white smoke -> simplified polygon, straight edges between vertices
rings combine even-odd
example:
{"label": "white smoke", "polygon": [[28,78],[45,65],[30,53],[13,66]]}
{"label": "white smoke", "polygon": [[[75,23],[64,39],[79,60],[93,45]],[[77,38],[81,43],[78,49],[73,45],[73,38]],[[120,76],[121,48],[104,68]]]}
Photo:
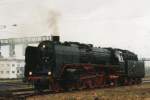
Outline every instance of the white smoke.
{"label": "white smoke", "polygon": [[50,29],[52,33],[50,34],[53,36],[59,36],[59,26],[58,22],[60,17],[60,13],[58,11],[50,10],[49,13],[48,24]]}

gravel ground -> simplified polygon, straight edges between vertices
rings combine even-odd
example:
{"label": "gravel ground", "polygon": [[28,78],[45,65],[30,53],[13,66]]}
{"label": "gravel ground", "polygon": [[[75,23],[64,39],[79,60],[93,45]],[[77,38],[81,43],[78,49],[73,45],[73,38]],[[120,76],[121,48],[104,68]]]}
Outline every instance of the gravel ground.
{"label": "gravel ground", "polygon": [[40,96],[34,96],[26,99],[29,100],[150,100],[150,83],[145,83],[141,85],[128,86],[112,88],[99,89],[79,91],[69,92],[64,93],[52,94]]}

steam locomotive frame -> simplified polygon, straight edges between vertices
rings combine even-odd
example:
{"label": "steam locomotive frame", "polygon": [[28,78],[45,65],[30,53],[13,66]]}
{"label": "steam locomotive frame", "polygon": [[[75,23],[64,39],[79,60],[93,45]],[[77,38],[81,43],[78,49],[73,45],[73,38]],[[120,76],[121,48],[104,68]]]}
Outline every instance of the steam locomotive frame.
{"label": "steam locomotive frame", "polygon": [[144,63],[143,61],[139,61],[137,55],[132,52],[125,50],[113,48],[103,48],[93,47],[93,45],[89,44],[83,44],[76,42],[66,42],[62,43],[58,41],[58,37],[52,37],[55,39],[52,41],[43,41],[36,47],[29,46],[26,48],[25,59],[25,77],[28,82],[32,82],[33,83],[36,90],[41,91],[47,89],[57,92],[57,91],[75,89],[97,88],[102,87],[117,86],[126,85],[137,84],[141,83],[141,79],[143,78],[145,74],[144,67]]}

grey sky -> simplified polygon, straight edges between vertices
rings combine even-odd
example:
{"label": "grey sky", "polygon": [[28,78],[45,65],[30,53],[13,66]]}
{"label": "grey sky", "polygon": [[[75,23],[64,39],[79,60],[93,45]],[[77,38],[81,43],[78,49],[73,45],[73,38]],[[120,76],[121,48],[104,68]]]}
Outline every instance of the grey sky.
{"label": "grey sky", "polygon": [[[19,37],[43,35],[49,35],[53,32],[49,26],[49,19],[51,16],[50,11],[56,11],[59,15],[58,21],[59,27],[59,31],[62,41],[78,41],[86,43],[91,43],[98,46],[112,47],[116,47],[130,50],[138,53],[138,55],[146,57],[150,57],[150,47],[149,43],[150,37],[150,1],[148,0],[0,0],[0,30],[1,38],[15,37]],[[2,25],[6,25],[6,28],[3,29]],[[13,24],[17,24],[17,26],[12,26]]]}

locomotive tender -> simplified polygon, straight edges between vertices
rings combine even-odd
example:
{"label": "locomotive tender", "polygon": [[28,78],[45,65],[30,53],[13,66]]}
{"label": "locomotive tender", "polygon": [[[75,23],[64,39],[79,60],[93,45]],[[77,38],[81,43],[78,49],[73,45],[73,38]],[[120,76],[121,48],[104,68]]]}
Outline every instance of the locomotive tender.
{"label": "locomotive tender", "polygon": [[46,89],[48,89],[52,91],[57,91],[73,89],[97,88],[102,87],[115,86],[126,85],[137,84],[141,83],[141,79],[143,78],[145,74],[144,63],[143,61],[139,61],[137,55],[132,52],[125,50],[113,48],[107,48],[93,47],[93,45],[89,44],[83,44],[76,42],[65,42],[63,43],[59,42],[59,37],[55,36],[54,36],[52,41],[43,41],[36,47],[29,46],[26,48],[25,59],[25,77],[28,82],[32,82],[33,83],[36,90],[40,91]]}

